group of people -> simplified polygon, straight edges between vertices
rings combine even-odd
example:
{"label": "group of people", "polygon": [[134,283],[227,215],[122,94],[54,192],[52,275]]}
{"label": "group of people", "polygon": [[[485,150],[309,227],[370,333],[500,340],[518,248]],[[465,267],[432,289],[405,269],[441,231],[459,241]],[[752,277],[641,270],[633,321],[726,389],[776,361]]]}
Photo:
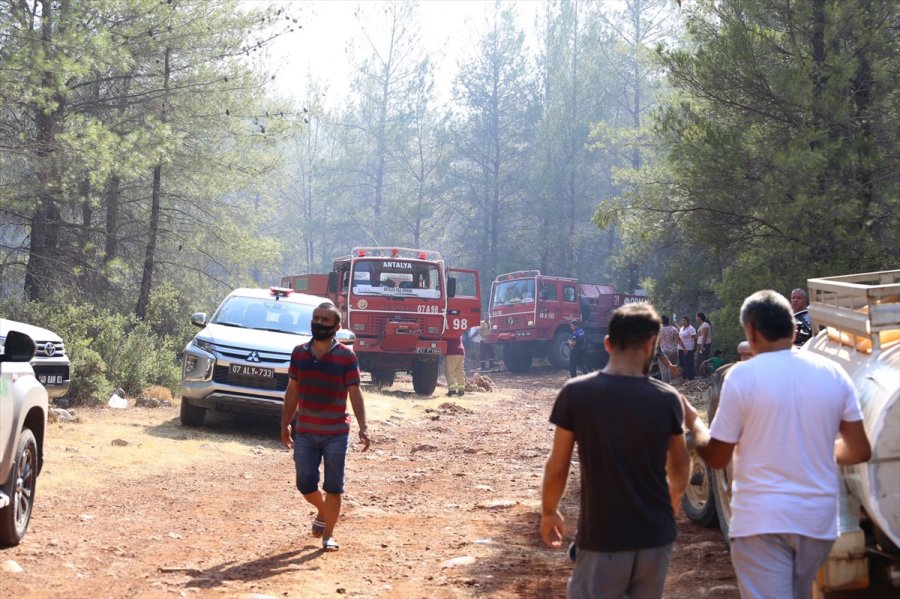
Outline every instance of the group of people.
{"label": "group of people", "polygon": [[683,432],[691,431],[698,452],[712,469],[733,463],[731,553],[742,598],[806,598],[817,570],[825,562],[836,536],[838,467],[867,461],[872,455],[855,389],[847,374],[838,365],[814,353],[792,350],[797,331],[791,304],[780,294],[768,289],[747,297],[742,306],[739,319],[748,341],[739,350],[742,361],[731,368],[725,378],[716,415],[709,429],[694,409],[675,388],[648,375],[654,354],[672,355],[672,333],[664,334],[666,323],[648,303],[626,305],[613,312],[604,344],[610,356],[607,366],[592,375],[570,379],[556,397],[549,419],[555,427],[551,450],[543,471],[541,535],[548,547],[560,548],[566,536],[566,521],[558,508],[567,482],[574,449],[578,448],[581,478],[577,535],[568,552],[575,565],[568,583],[568,597],[661,597],[676,535],[675,518],[690,476],[690,459]]}
{"label": "group of people", "polygon": [[720,366],[721,351],[715,356],[711,355],[712,337],[712,328],[706,313],[696,312],[696,329],[687,316],[682,317],[680,329],[670,323],[670,319],[666,315],[661,316],[661,326],[658,336],[658,356],[665,359],[666,363],[679,366],[678,371],[660,366],[660,376],[664,382],[671,383],[677,372],[685,380],[694,380],[698,371],[701,376],[706,376]]}
{"label": "group of people", "polygon": [[[549,547],[560,548],[566,536],[566,522],[559,508],[577,445],[582,478],[577,533],[568,553],[575,564],[568,585],[568,597],[661,597],[676,535],[675,518],[690,477],[690,459],[683,431],[692,433],[697,451],[710,467],[719,469],[733,462],[731,554],[742,598],[807,597],[817,569],[825,562],[836,536],[838,467],[864,462],[872,457],[856,392],[847,374],[836,364],[814,353],[792,350],[798,332],[791,304],[779,294],[768,289],[747,297],[739,314],[747,341],[738,348],[742,361],[730,369],[722,385],[719,407],[709,428],[675,387],[648,375],[654,354],[671,355],[672,335],[666,332],[667,320],[646,303],[630,304],[614,310],[604,343],[610,359],[602,371],[568,380],[559,393],[550,414],[554,434],[542,481],[541,537]],[[334,530],[340,514],[350,430],[349,400],[358,425],[358,436],[364,452],[371,447],[356,355],[335,339],[342,314],[328,301],[316,307],[311,322],[312,340],[293,349],[281,423],[281,440],[294,454],[296,487],[316,512],[309,533],[322,541],[323,551],[338,551]],[[698,335],[697,346],[708,345],[709,334]],[[573,325],[573,346],[577,346],[577,325]],[[701,328],[709,322],[698,314]]]}

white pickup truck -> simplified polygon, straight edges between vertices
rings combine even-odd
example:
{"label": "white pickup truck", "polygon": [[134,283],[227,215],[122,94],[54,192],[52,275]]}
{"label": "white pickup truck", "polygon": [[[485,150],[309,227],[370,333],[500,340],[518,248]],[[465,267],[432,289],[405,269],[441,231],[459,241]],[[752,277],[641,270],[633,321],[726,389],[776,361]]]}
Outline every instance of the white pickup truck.
{"label": "white pickup truck", "polygon": [[0,358],[0,546],[13,546],[18,544],[24,536],[30,520],[34,503],[37,477],[43,464],[43,450],[48,408],[48,392],[37,380],[30,362],[35,354],[35,343],[27,334],[14,330],[7,332]]}

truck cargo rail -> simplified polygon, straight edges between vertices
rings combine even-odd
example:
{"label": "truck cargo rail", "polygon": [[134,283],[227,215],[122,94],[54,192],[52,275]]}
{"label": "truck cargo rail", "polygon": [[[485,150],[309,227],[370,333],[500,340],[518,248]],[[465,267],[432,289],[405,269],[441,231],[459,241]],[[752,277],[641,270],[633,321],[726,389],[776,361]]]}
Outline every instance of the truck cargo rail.
{"label": "truck cargo rail", "polygon": [[810,294],[808,312],[816,331],[826,326],[830,336],[844,344],[854,347],[859,351],[879,353],[884,345],[900,342],[900,269],[868,273],[809,279],[808,286]]}

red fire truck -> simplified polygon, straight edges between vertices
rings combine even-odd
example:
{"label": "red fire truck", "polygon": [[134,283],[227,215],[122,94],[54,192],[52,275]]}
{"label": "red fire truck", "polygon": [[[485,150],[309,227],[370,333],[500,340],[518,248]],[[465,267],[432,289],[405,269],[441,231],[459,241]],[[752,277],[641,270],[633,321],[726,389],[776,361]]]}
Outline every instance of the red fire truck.
{"label": "red fire truck", "polygon": [[531,366],[534,358],[547,357],[551,364],[559,368],[568,368],[570,346],[567,342],[571,335],[570,322],[579,319],[586,334],[588,364],[594,368],[603,368],[608,358],[603,343],[609,319],[613,310],[623,304],[645,301],[646,297],[618,293],[615,286],[583,283],[571,278],[544,276],[537,269],[500,274],[492,283],[489,312],[490,332],[486,339],[487,343],[497,344],[501,347],[504,364],[512,372],[519,373],[526,372]]}
{"label": "red fire truck", "polygon": [[375,385],[391,386],[398,371],[411,372],[416,394],[432,395],[437,382],[440,356],[445,353],[447,340],[461,336],[470,326],[479,326],[481,311],[481,303],[477,270],[446,268],[439,253],[432,251],[404,248],[376,247],[357,247],[350,255],[335,259],[331,273],[283,277],[281,286],[330,298],[342,311],[343,325],[356,335],[355,349],[362,370],[371,373]]}

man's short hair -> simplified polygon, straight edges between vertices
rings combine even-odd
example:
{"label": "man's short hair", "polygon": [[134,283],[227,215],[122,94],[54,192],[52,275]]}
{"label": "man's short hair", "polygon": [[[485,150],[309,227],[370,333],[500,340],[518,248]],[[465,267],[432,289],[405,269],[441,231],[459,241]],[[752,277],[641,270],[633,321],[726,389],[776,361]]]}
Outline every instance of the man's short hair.
{"label": "man's short hair", "polygon": [[333,313],[335,317],[335,324],[340,326],[342,318],[340,311],[334,303],[330,301],[320,303],[317,307],[316,305],[316,310],[321,309],[327,309]]}
{"label": "man's short hair", "polygon": [[580,321],[578,319],[574,319],[570,321],[570,325],[578,326],[580,325]]}
{"label": "man's short hair", "polygon": [[661,317],[662,325],[664,326],[668,326],[669,324],[669,319],[667,315],[662,315]]}
{"label": "man's short hair", "polygon": [[808,302],[808,295],[805,289],[801,288],[796,288],[791,291],[791,295],[793,296],[793,294],[798,292],[802,294],[804,300]]}
{"label": "man's short hair", "polygon": [[746,298],[741,308],[740,315],[740,321],[743,326],[752,325],[766,340],[770,342],[792,337],[795,329],[795,323],[791,306],[786,298],[774,290],[761,290]]}
{"label": "man's short hair", "polygon": [[638,348],[651,338],[659,333],[661,321],[660,317],[652,305],[646,302],[628,304],[615,310],[609,322],[608,331],[611,346],[620,350],[634,349]]}

